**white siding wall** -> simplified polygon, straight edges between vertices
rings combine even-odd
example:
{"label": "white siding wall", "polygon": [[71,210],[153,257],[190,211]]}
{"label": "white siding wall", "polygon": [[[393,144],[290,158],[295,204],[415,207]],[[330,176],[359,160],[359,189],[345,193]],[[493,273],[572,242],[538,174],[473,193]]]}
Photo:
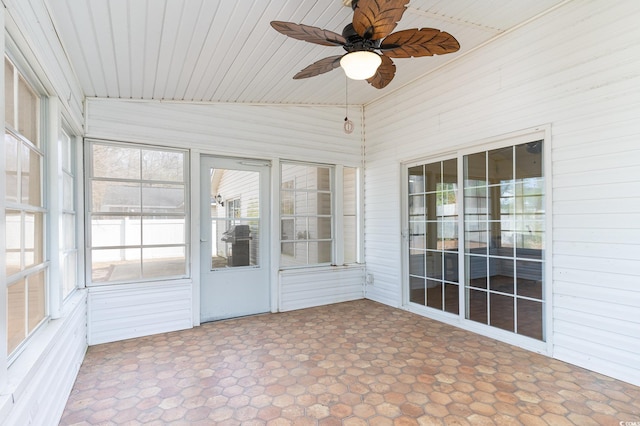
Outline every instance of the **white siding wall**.
{"label": "white siding wall", "polygon": [[[277,160],[281,159],[305,161],[360,167],[362,160],[362,133],[357,131],[349,135],[343,132],[344,107],[204,104],[96,99],[87,99],[87,136],[92,138],[146,143],[191,149],[208,154]],[[363,267],[336,268],[332,274],[321,268],[298,270],[289,277],[288,273],[278,275],[275,270],[272,275],[280,281],[271,283],[278,289],[276,310],[287,310],[362,298],[364,274]],[[116,293],[97,294],[90,288],[90,343],[133,337],[122,324],[152,323],[162,319],[154,304],[145,301],[144,293],[130,297],[125,285]],[[175,303],[175,295],[158,291],[153,300],[160,305]],[[278,193],[272,194],[271,216],[277,218],[279,213]],[[272,226],[270,238],[279,247],[279,229]],[[192,244],[191,257],[199,259],[199,244]],[[303,289],[293,276],[302,278],[307,287]],[[279,169],[273,168],[271,178],[278,180]],[[175,325],[184,324],[185,316],[175,318]],[[146,333],[167,331],[149,326]],[[138,309],[131,309],[131,297],[135,298]],[[108,314],[115,311],[121,314],[112,319]],[[106,305],[98,312],[98,301]],[[195,283],[199,271],[193,270]],[[147,286],[145,291],[153,291],[153,286]],[[200,221],[194,217],[191,222],[196,224]],[[181,311],[183,315],[191,315],[185,311]],[[171,326],[167,321],[162,326]]]}
{"label": "white siding wall", "polygon": [[[38,355],[31,357],[21,357],[13,365],[9,377],[9,392],[0,397],[0,425],[57,425],[61,416],[83,360],[87,346],[86,339],[86,293],[82,291],[74,295],[66,307],[67,310],[62,318],[51,321],[38,339]],[[28,380],[20,380],[17,376],[21,376],[27,371]]]}
{"label": "white siding wall", "polygon": [[178,330],[192,328],[192,287],[190,282],[184,283],[159,283],[127,284],[91,288],[88,299],[88,343],[92,345]]}
{"label": "white siding wall", "polygon": [[482,140],[544,124],[551,123],[553,203],[553,356],[632,383],[640,384],[640,286],[640,120],[640,2],[630,0],[614,2],[600,0],[571,2],[366,108],[366,146],[365,211],[367,272],[373,274],[376,282],[367,288],[367,297],[394,306],[401,305],[400,162],[468,147]]}
{"label": "white siding wall", "polygon": [[364,273],[364,266],[350,266],[342,267],[319,268],[315,270],[298,269],[281,271],[280,275],[281,311],[287,311],[342,302],[361,299],[364,295],[363,277]]}
{"label": "white siding wall", "polygon": [[347,136],[343,131],[344,107],[281,106],[265,105],[174,103],[170,102],[87,99],[87,137],[134,142],[151,143],[169,146],[201,150],[213,154],[254,158],[277,158],[359,166],[361,162],[361,133],[357,131]]}

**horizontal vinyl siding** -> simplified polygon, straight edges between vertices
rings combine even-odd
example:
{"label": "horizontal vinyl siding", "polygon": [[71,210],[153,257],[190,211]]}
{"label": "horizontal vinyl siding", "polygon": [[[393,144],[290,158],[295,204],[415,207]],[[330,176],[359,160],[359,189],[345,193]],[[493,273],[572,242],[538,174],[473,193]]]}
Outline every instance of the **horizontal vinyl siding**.
{"label": "horizontal vinyl siding", "polygon": [[640,367],[637,355],[640,344],[640,217],[640,68],[637,52],[640,45],[640,3],[629,0],[614,3],[600,0],[585,2],[570,2],[365,108],[366,132],[365,226],[367,271],[375,276],[375,285],[367,287],[367,297],[395,306],[401,298],[400,163],[477,146],[479,141],[496,140],[502,135],[551,123],[553,205],[552,290],[553,317],[552,356],[639,385]]}
{"label": "horizontal vinyl siding", "polygon": [[202,104],[94,99],[87,99],[87,137],[149,143],[201,150],[213,154],[255,158],[278,158],[357,166],[361,165],[361,133],[357,131],[349,135],[343,132],[344,107],[287,106],[226,104]]}
{"label": "horizontal vinyl siding", "polygon": [[[207,154],[252,158],[292,160],[360,167],[362,163],[362,134],[359,130],[347,136],[343,131],[344,107],[268,105],[214,104],[99,99],[87,99],[87,137],[112,140],[146,143],[198,150]],[[326,273],[321,267],[282,273],[281,293],[272,293],[279,296],[279,309],[287,310],[357,299],[363,297],[363,267],[352,270],[339,268]],[[129,312],[129,305],[118,307],[116,319],[106,318],[112,303],[118,304],[128,300],[129,295],[125,287],[114,296],[91,294],[90,344],[141,335],[143,330],[152,335],[156,327],[155,320],[165,322],[157,327],[161,331],[169,326],[166,315],[161,318],[154,314],[154,304],[147,298],[132,297],[140,303],[140,309]],[[140,322],[128,322],[129,318],[141,310],[148,313]],[[271,208],[271,217],[278,217],[280,207],[275,202]],[[270,231],[270,238],[277,240],[280,234],[276,227]],[[181,312],[173,311],[178,328],[182,317]],[[129,324],[135,324],[136,332],[131,332],[125,327]],[[278,179],[279,170],[273,168],[272,179]],[[192,256],[197,257],[199,246],[195,244]],[[199,223],[194,217],[191,223]]]}
{"label": "horizontal vinyl siding", "polygon": [[[6,418],[0,419],[0,425],[57,425],[61,417],[84,357],[87,348],[86,333],[86,293],[79,293],[72,297],[73,308],[61,318],[51,321],[43,336],[37,338],[47,341],[37,356],[31,357],[25,353],[11,368],[21,368],[19,364],[25,362],[35,362],[34,367],[26,378],[17,385],[10,396],[13,401],[12,407],[7,410]],[[40,342],[32,342],[33,346]]]}
{"label": "horizontal vinyl siding", "polygon": [[323,305],[361,299],[364,297],[363,287],[364,283],[364,266],[349,266],[343,267],[319,268],[315,270],[294,270],[280,271],[280,311],[287,311]]}
{"label": "horizontal vinyl siding", "polygon": [[192,328],[192,285],[188,283],[149,283],[145,285],[137,284],[128,285],[126,284],[93,288],[89,289],[88,308],[88,342],[92,345],[178,330]]}
{"label": "horizontal vinyl siding", "polygon": [[376,150],[374,155],[369,155],[369,148],[367,140],[367,153],[365,159],[365,183],[364,187],[365,209],[364,223],[365,229],[365,262],[367,266],[367,274],[373,278],[373,283],[368,283],[366,289],[366,298],[395,307],[399,307],[401,303],[401,261],[401,255],[400,176],[400,167],[399,162],[388,160],[398,158],[397,152],[392,154],[383,151],[381,160]]}

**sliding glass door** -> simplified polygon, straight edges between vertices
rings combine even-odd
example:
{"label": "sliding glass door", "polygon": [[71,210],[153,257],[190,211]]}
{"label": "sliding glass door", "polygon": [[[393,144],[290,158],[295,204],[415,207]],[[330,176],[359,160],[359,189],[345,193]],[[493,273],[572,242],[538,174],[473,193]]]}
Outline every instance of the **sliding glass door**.
{"label": "sliding glass door", "polygon": [[[545,240],[545,187],[543,160],[543,140],[535,141],[467,154],[444,160],[409,165],[406,169],[407,187],[406,290],[406,301],[409,306],[428,313],[435,310],[457,315],[463,319],[541,341],[545,340],[544,244]],[[463,242],[457,237],[463,234]]]}

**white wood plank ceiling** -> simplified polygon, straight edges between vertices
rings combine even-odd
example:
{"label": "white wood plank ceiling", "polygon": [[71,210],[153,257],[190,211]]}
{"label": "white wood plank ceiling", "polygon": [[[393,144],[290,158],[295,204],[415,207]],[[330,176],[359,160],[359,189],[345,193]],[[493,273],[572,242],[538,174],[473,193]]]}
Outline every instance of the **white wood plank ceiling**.
{"label": "white wood plank ceiling", "polygon": [[[351,21],[352,11],[339,0],[47,0],[52,19],[87,97],[245,103],[342,105],[345,101],[345,76],[341,69],[305,80],[293,80],[292,76],[306,66],[322,58],[343,53],[342,48],[320,46],[288,38],[272,29],[269,23],[274,19],[322,27],[339,33]],[[384,89],[378,90],[361,81],[348,81],[348,100],[350,104],[366,104],[456,58],[520,24],[562,3],[567,0],[412,0],[397,29],[430,27],[449,32],[460,42],[461,50],[449,55],[395,60],[397,71],[394,80]],[[480,48],[490,49],[490,43]]]}

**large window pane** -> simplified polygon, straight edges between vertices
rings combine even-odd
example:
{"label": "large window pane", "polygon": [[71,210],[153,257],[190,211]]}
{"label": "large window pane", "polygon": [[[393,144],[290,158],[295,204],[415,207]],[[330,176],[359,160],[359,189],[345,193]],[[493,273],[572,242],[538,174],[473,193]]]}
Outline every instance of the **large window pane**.
{"label": "large window pane", "polygon": [[411,303],[415,303],[426,307],[426,282],[424,277],[409,276],[409,298]]}
{"label": "large window pane", "polygon": [[142,184],[142,211],[148,213],[185,213],[185,185],[156,184]]}
{"label": "large window pane", "polygon": [[19,272],[22,268],[22,226],[22,212],[15,210],[5,210],[6,224],[6,273],[7,277]]}
{"label": "large window pane", "polygon": [[151,217],[142,217],[142,244],[146,246],[155,245],[167,245],[184,244],[186,241],[186,219],[183,217],[168,217],[155,216]]}
{"label": "large window pane", "polygon": [[40,98],[21,75],[18,81],[18,131],[36,146],[39,146],[39,136],[38,132],[39,126],[39,117],[38,115]]}
{"label": "large window pane", "polygon": [[509,331],[514,331],[514,298],[496,293],[490,293],[490,325],[499,328]]}
{"label": "large window pane", "polygon": [[149,180],[177,182],[182,182],[185,180],[184,167],[184,161],[183,154],[178,152],[151,150],[142,150],[142,180]]}
{"label": "large window pane", "polygon": [[424,193],[425,189],[424,165],[419,166],[415,166],[408,169],[408,188],[409,194]]}
{"label": "large window pane", "polygon": [[486,153],[485,152],[464,156],[464,169],[465,173],[464,182],[465,188],[469,187],[482,186],[486,185],[487,180],[486,175]]}
{"label": "large window pane", "polygon": [[434,192],[439,189],[442,180],[441,173],[441,165],[440,161],[435,163],[426,164],[424,165],[425,173],[425,192]]}
{"label": "large window pane", "polygon": [[[281,206],[281,265],[285,267],[318,264],[331,264],[333,257],[333,236],[332,176],[332,169],[324,166],[294,164],[282,163],[280,172],[282,201]],[[291,240],[298,241],[290,244]],[[351,212],[350,217],[355,217]]]}
{"label": "large window pane", "polygon": [[91,216],[91,247],[114,247],[137,246],[141,244],[141,217],[135,216]]}
{"label": "large window pane", "polygon": [[9,285],[7,289],[7,337],[8,353],[13,352],[21,342],[25,339],[27,334],[25,318],[26,314],[26,280],[20,280]]}
{"label": "large window pane", "polygon": [[186,196],[188,192],[186,152],[177,150],[143,148],[139,146],[91,142],[88,146],[92,166],[88,174],[90,209],[89,213],[92,277],[92,283],[142,281],[154,279],[186,277],[188,273],[186,256],[188,243]]}
{"label": "large window pane", "polygon": [[542,268],[543,264],[542,262],[537,262],[518,260],[516,262],[517,286],[517,294],[521,296],[543,300],[543,293],[542,280],[543,272]]}
{"label": "large window pane", "polygon": [[14,128],[16,128],[15,121],[15,114],[14,110],[15,106],[15,98],[13,94],[14,90],[14,67],[12,63],[5,57],[5,63],[4,67],[5,73],[5,80],[4,84],[5,88],[5,123]]}
{"label": "large window pane", "polygon": [[513,180],[513,147],[507,147],[490,151],[487,153],[488,157],[488,178],[489,184],[501,184]]}
{"label": "large window pane", "polygon": [[141,167],[140,162],[141,150],[138,148],[130,148],[116,145],[98,144],[92,144],[92,155],[91,172],[93,177],[97,178],[104,177],[109,178],[111,177],[121,179],[141,179]]}
{"label": "large window pane", "polygon": [[517,333],[529,337],[540,340],[544,340],[543,329],[544,331],[543,303],[539,301],[528,300],[517,298],[517,327]]}
{"label": "large window pane", "polygon": [[427,306],[439,310],[443,310],[443,296],[442,291],[443,285],[441,281],[427,279],[426,282],[427,302]]}
{"label": "large window pane", "polygon": [[21,177],[21,195],[22,203],[33,206],[42,207],[41,179],[41,155],[32,148],[23,143],[22,142],[21,157],[22,168]]}
{"label": "large window pane", "polygon": [[9,202],[17,203],[19,195],[19,186],[18,182],[20,182],[18,174],[18,159],[19,157],[18,150],[21,145],[16,137],[9,133],[5,133],[4,139],[5,143],[5,168],[6,190],[6,201]]}
{"label": "large window pane", "polygon": [[77,287],[78,283],[78,276],[77,271],[78,267],[77,262],[78,257],[78,253],[77,249],[72,251],[68,251],[64,253],[61,267],[62,269],[63,291],[64,296],[68,295]]}
{"label": "large window pane", "polygon": [[426,252],[422,250],[410,249],[409,254],[409,274],[412,276],[425,277],[426,265]]}
{"label": "large window pane", "polygon": [[543,176],[543,152],[543,141],[541,140],[518,145],[515,147],[516,155],[516,179],[537,178]]}
{"label": "large window pane", "polygon": [[91,279],[93,283],[100,283],[126,281],[135,281],[141,278],[141,248],[134,248],[132,249],[95,249],[91,250],[91,266],[92,270]]}
{"label": "large window pane", "polygon": [[141,212],[142,206],[141,183],[128,181],[109,181],[93,180],[91,183],[91,208],[92,212]]}
{"label": "large window pane", "polygon": [[24,226],[23,230],[24,234],[24,267],[27,268],[37,265],[43,262],[44,258],[44,244],[43,240],[44,236],[44,217],[43,213],[24,212]]}
{"label": "large window pane", "polygon": [[28,331],[32,332],[41,321],[45,318],[46,312],[46,305],[45,272],[40,270],[39,272],[28,277],[28,305],[29,309],[28,320]]}
{"label": "large window pane", "polygon": [[185,247],[158,247],[154,248],[143,248],[142,255],[142,272],[143,278],[151,278],[168,277],[175,276],[177,277],[186,275],[186,256]]}
{"label": "large window pane", "polygon": [[357,173],[358,169],[349,167],[343,168],[343,198],[342,202],[343,212],[343,229],[344,261],[345,264],[354,263],[358,262],[357,253],[358,249],[357,245],[358,239],[358,234],[357,207],[359,202],[357,189]]}
{"label": "large window pane", "polygon": [[65,173],[63,176],[63,206],[62,206],[64,210],[71,211],[75,210],[74,201],[74,195],[75,197],[74,188],[74,182],[75,184],[74,176]]}

